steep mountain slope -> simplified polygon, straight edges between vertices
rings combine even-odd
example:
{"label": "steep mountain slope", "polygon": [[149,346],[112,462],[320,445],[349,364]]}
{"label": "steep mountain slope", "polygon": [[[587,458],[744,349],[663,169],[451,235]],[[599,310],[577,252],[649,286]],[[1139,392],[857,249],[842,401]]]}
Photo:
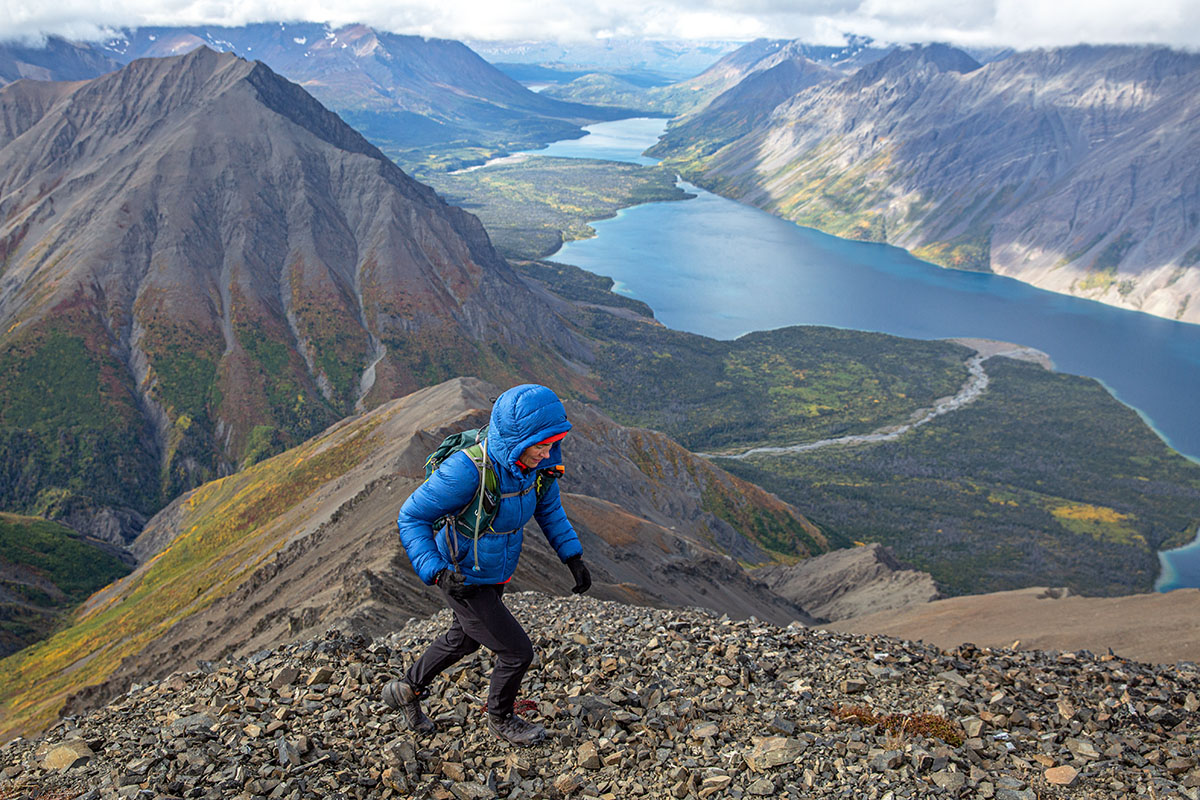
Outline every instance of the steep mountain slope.
{"label": "steep mountain slope", "polygon": [[1200,164],[1192,155],[1200,144],[1196,88],[1200,79],[1200,55],[1149,47],[1079,47],[1020,53],[982,66],[960,51],[935,45],[896,52],[841,81],[810,88],[778,107],[769,122],[709,157],[692,158],[705,133],[693,131],[687,140],[667,138],[662,149],[682,154],[675,165],[692,180],[790,219],[841,235],[894,243],[945,266],[995,271],[1050,289],[1192,322],[1200,321],[1200,306],[1191,301],[1200,291]]}
{"label": "steep mountain slope", "polygon": [[34,46],[30,43],[0,41],[0,86],[24,78],[46,81],[86,80],[119,69],[121,64],[92,45],[69,42],[59,37],[51,36],[42,45]]}
{"label": "steep mountain slope", "polygon": [[810,87],[840,77],[839,73],[799,55],[788,57],[776,52],[769,67],[757,68],[730,88],[721,93],[700,110],[673,125],[666,140],[650,150],[650,154],[661,157],[674,154],[670,143],[679,142],[687,143],[700,142],[701,146],[688,154],[694,158],[707,156],[729,143],[760,128],[778,105]]}
{"label": "steep mountain slope", "polygon": [[474,373],[506,382],[527,374],[579,382],[562,358],[587,352],[495,253],[477,220],[412,180],[339,118],[263,65],[203,48],[176,58],[138,60],[120,71],[79,85],[22,81],[0,90],[0,454],[0,507],[66,518],[76,527],[119,541],[178,492],[310,436],[354,409],[459,374]]}
{"label": "steep mountain slope", "polygon": [[[480,424],[498,390],[475,379],[457,379],[392,402],[342,422],[302,446],[186,494],[154,518],[134,546],[145,562],[131,575],[92,597],[66,630],[0,663],[6,677],[0,696],[5,731],[38,728],[51,721],[66,700],[69,712],[90,707],[138,682],[229,653],[245,654],[335,625],[376,635],[394,628],[412,615],[429,613],[440,605],[434,591],[418,582],[400,546],[394,523],[399,505],[420,482],[425,457],[447,433]],[[565,446],[569,469],[561,484],[568,513],[580,533],[598,596],[654,605],[705,605],[736,616],[756,616],[783,622],[812,619],[747,576],[737,562],[760,563],[770,557],[764,547],[783,545],[809,554],[826,548],[825,540],[794,508],[693,456],[658,433],[620,427],[591,408],[570,403],[567,412],[576,425]],[[566,593],[571,577],[532,525],[513,588]]]}
{"label": "steep mountain slope", "polygon": [[611,112],[558,101],[527,90],[458,41],[392,34],[357,24],[338,28],[312,23],[266,23],[243,26],[145,27],[125,32],[106,45],[111,55],[122,60],[179,55],[203,46],[259,60],[294,81],[388,153],[408,165],[417,164],[432,145],[442,152],[450,146],[461,148],[461,159],[481,159],[499,150],[521,149],[583,134],[578,126],[610,117]]}

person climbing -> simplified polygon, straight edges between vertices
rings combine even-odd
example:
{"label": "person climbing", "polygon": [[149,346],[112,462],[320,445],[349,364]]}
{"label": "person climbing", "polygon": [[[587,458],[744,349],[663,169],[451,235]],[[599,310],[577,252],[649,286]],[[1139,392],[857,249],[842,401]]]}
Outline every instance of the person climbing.
{"label": "person climbing", "polygon": [[[525,524],[533,517],[576,582],[572,591],[581,594],[591,587],[590,573],[583,561],[581,543],[562,507],[556,478],[562,471],[561,442],[571,427],[560,399],[546,386],[524,384],[505,391],[494,403],[485,437],[478,444],[452,452],[405,501],[397,517],[401,542],[415,571],[425,585],[437,585],[453,614],[451,625],[409,668],[403,677],[386,683],[381,696],[387,706],[400,712],[413,732],[432,733],[437,725],[422,711],[420,702],[435,676],[483,645],[495,654],[487,704],[488,728],[501,739],[525,746],[544,739],[545,729],[513,713],[517,691],[534,655],[530,638],[502,600],[505,584],[511,579],[521,551]],[[493,511],[489,525],[481,517]]]}

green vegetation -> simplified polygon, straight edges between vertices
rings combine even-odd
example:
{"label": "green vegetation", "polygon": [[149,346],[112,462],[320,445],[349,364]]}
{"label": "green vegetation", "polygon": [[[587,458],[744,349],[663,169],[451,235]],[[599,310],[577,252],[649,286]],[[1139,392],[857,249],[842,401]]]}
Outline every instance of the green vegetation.
{"label": "green vegetation", "polygon": [[1092,269],[1071,288],[1085,292],[1095,290],[1106,290],[1118,281],[1116,277],[1117,272],[1115,266],[1105,269]]}
{"label": "green vegetation", "polygon": [[991,272],[990,227],[985,233],[967,234],[949,241],[938,241],[925,244],[912,250],[914,256],[941,266],[971,271],[984,272]]}
{"label": "green vegetation", "polygon": [[0,513],[0,595],[10,599],[0,602],[0,655],[8,655],[44,637],[51,631],[61,614],[88,597],[93,592],[131,571],[119,558],[84,539],[74,531],[60,524],[37,518]]}
{"label": "green vegetation", "polygon": [[[440,98],[439,120],[416,113],[391,109],[383,111],[341,109],[338,113],[351,126],[409,173],[425,183],[435,174],[480,164],[496,156],[537,148],[550,142],[584,135],[578,124],[564,120],[530,115],[514,126],[512,115],[483,107],[473,98],[447,93]],[[620,116],[615,112],[603,109],[581,110],[581,116],[595,121]],[[459,97],[462,103],[455,108],[452,97]]]}
{"label": "green vegetation", "polygon": [[76,311],[74,317],[67,314],[37,326],[22,326],[0,339],[0,453],[0,508],[25,513],[64,513],[98,504],[132,508],[146,515],[159,506],[158,461],[147,439],[127,375],[111,354],[109,339],[85,312]]}
{"label": "green vegetation", "polygon": [[146,291],[136,302],[135,313],[144,330],[139,345],[145,353],[150,367],[146,388],[162,407],[171,425],[167,435],[166,450],[161,478],[161,503],[167,502],[179,493],[217,475],[220,458],[213,444],[218,413],[222,400],[218,379],[218,367],[224,347],[223,337],[219,330],[203,330],[192,324],[178,322],[161,309],[163,299],[160,292]]}
{"label": "green vegetation", "polygon": [[928,571],[951,594],[977,593],[1036,585],[1064,585],[1086,594],[1119,594],[1151,590],[1158,568],[1156,551],[1189,542],[1200,522],[1200,467],[1169,449],[1132,410],[1115,400],[1096,381],[1049,372],[1028,363],[993,358],[986,363],[992,386],[976,403],[934,421],[893,442],[851,447],[831,447],[783,457],[758,457],[748,461],[719,461],[721,466],[799,506],[831,539],[887,543],[904,559]]}
{"label": "green vegetation", "polygon": [[377,416],[365,424],[340,428],[305,445],[231,476],[203,485],[181,507],[178,538],[119,587],[107,591],[74,615],[73,623],[56,634],[0,661],[0,673],[6,677],[0,685],[0,738],[6,739],[16,732],[41,730],[54,718],[67,695],[107,680],[125,657],[138,652],[180,618],[196,613],[237,588],[248,573],[258,567],[292,532],[297,513],[304,513],[302,505],[322,484],[340,478],[364,460],[378,445],[375,431],[382,419]]}
{"label": "green vegetation", "polygon": [[1096,271],[1101,272],[1116,271],[1121,261],[1127,253],[1136,243],[1132,236],[1129,232],[1123,232],[1114,240],[1105,247],[1097,257],[1093,266]]}
{"label": "green vegetation", "polygon": [[714,340],[646,324],[635,324],[602,312],[588,312],[588,330],[596,341],[595,371],[601,376],[600,405],[621,422],[659,429],[694,451],[712,451],[768,444],[788,444],[868,431],[904,421],[916,410],[957,391],[968,374],[963,364],[970,351],[953,343],[910,340],[885,335],[818,327],[795,327],[749,334],[731,342]]}
{"label": "green vegetation", "polygon": [[548,261],[518,261],[513,264],[522,274],[553,287],[554,292],[560,296],[576,302],[628,309],[644,317],[653,318],[653,310],[644,302],[613,292],[614,282],[611,278],[596,275],[572,265]]}
{"label": "green vegetation", "polygon": [[735,487],[724,483],[713,481],[706,485],[701,497],[703,510],[725,521],[763,549],[782,561],[791,562],[828,551],[828,542],[815,530],[809,530],[781,509],[773,509],[749,502],[744,494]]}
{"label": "green vegetation", "polygon": [[581,159],[537,157],[466,172],[425,176],[437,191],[450,202],[476,214],[483,223],[498,251],[509,258],[540,258],[555,252],[563,242],[593,236],[594,232],[587,222],[614,216],[619,209],[639,203],[683,199],[691,196],[675,185],[674,173],[660,167]]}
{"label": "green vegetation", "polygon": [[359,379],[363,368],[367,362],[367,336],[358,324],[355,301],[333,292],[320,294],[310,291],[293,299],[297,327],[310,343],[316,371],[328,380],[334,405],[342,413],[350,413],[359,388]]}
{"label": "green vegetation", "polygon": [[[236,337],[259,374],[259,384],[267,406],[259,424],[275,423],[276,436],[272,439],[280,449],[293,445],[319,432],[336,420],[339,415],[325,400],[312,384],[300,355],[281,342],[285,334],[277,329],[279,325],[270,321],[235,322],[234,330]],[[256,459],[268,452],[263,450],[263,439],[261,434],[254,444]],[[243,458],[248,451],[244,445],[242,451]]]}
{"label": "green vegetation", "polygon": [[668,150],[669,137],[649,152],[666,156],[661,165],[682,174],[687,180],[715,193],[738,198],[749,189],[758,189],[762,186],[782,187],[759,206],[783,218],[839,236],[859,240],[885,242],[888,237],[904,227],[905,219],[887,217],[884,210],[895,202],[891,172],[892,152],[888,147],[847,169],[842,164],[841,143],[834,139],[824,142],[800,157],[781,166],[769,177],[755,173],[729,178],[707,172],[709,165],[723,151],[715,148],[719,142],[702,137],[686,143],[686,147]]}

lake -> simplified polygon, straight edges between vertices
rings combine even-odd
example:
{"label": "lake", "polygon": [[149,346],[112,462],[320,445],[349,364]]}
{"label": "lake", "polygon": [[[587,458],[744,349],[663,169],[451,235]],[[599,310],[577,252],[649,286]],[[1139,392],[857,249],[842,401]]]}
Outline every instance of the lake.
{"label": "lake", "polygon": [[[1094,377],[1119,399],[1133,408],[1175,449],[1200,462],[1200,327],[1042,290],[1002,276],[945,269],[919,260],[897,247],[839,239],[683,183],[697,198],[685,201],[643,204],[620,211],[615,218],[593,222],[597,237],[566,244],[553,258],[615,279],[618,290],[647,303],[666,326],[721,339],[735,338],[750,331],[793,325],[821,325],[880,332],[920,339],[979,337],[1019,343],[1048,353],[1058,371]],[[554,144],[536,154],[654,163],[640,154],[665,128],[665,119],[632,119],[589,126],[589,136]],[[1168,555],[1164,574],[1175,572],[1192,586],[1200,586],[1200,543]]]}

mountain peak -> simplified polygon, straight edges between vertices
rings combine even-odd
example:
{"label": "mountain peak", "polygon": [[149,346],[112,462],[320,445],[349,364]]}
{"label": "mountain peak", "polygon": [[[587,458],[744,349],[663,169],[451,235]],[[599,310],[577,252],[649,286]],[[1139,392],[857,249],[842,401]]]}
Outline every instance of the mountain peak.
{"label": "mountain peak", "polygon": [[862,68],[853,78],[860,85],[865,85],[875,82],[888,75],[902,75],[916,71],[940,73],[954,72],[965,74],[978,69],[983,65],[964,51],[944,44],[935,43],[897,48],[879,60]]}
{"label": "mountain peak", "polygon": [[[98,395],[57,421],[54,430],[86,438],[89,450],[36,446],[28,482],[0,497],[6,508],[27,509],[52,476],[84,473],[55,461],[93,451],[133,453],[136,466],[63,503],[135,510],[142,520],[181,490],[299,442],[347,414],[466,370],[506,382],[523,373],[527,357],[558,365],[558,354],[582,355],[575,337],[495,253],[478,219],[446,204],[298,86],[257,62],[201,46],[181,56],[136,60],[119,71],[78,84],[0,87],[0,322],[0,357],[13,353],[12,374],[62,360],[54,349],[67,342],[80,353]],[[0,385],[37,417],[39,401],[17,377]]]}

